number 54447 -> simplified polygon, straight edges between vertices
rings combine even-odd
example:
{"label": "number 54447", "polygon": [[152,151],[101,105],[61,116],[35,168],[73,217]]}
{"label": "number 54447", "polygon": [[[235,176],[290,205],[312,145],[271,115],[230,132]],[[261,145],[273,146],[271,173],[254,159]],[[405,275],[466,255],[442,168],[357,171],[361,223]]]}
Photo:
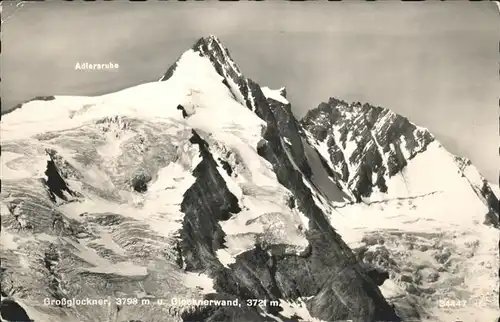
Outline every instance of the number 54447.
{"label": "number 54447", "polygon": [[466,300],[448,299],[440,299],[438,302],[438,307],[441,308],[462,308],[468,305]]}

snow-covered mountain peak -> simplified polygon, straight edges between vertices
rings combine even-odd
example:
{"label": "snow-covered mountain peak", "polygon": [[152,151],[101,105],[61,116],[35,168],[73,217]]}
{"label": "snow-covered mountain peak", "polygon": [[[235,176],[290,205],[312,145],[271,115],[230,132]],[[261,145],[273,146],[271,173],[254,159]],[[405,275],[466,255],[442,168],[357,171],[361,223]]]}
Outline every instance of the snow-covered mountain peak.
{"label": "snow-covered mountain peak", "polygon": [[[188,52],[192,51],[196,53],[201,57],[208,59],[217,73],[223,77],[225,82],[227,82],[226,78],[230,78],[233,81],[243,76],[238,67],[230,55],[229,50],[223,46],[220,40],[215,35],[209,35],[211,36],[200,38],[196,42]],[[183,54],[167,71],[159,81],[166,81],[173,75],[182,59]],[[225,84],[228,86],[231,84]]]}
{"label": "snow-covered mountain peak", "polygon": [[222,43],[220,39],[213,35],[211,35],[208,37],[199,39],[193,47],[193,50],[204,56],[208,58],[213,62],[216,69],[219,73],[226,74],[232,73],[236,76],[243,76],[240,70],[232,58],[230,54],[228,49]]}
{"label": "snow-covered mountain peak", "polygon": [[453,155],[444,148],[427,129],[416,125],[403,116],[388,109],[368,104],[350,103],[331,97],[328,101],[309,111],[301,121],[307,141],[315,148],[331,169],[330,178],[356,200],[368,202],[401,197],[412,197],[434,191],[446,189],[454,182],[462,181],[467,182],[467,186],[479,196],[491,210],[487,217],[486,221],[498,226],[498,197],[493,193],[493,189],[468,159]]}
{"label": "snow-covered mountain peak", "polygon": [[[234,122],[234,118],[247,117],[247,121],[259,123],[258,127],[265,127],[265,123],[250,111],[238,111],[242,104],[255,110],[254,95],[264,97],[259,87],[252,83],[253,94],[247,79],[242,77],[230,58],[216,53],[225,52],[215,37],[201,38],[195,47],[197,51],[191,49],[182,54],[171,71],[170,77],[162,81],[143,84],[122,90],[118,92],[94,97],[55,96],[50,100],[31,100],[19,108],[3,116],[2,123],[4,139],[27,137],[51,131],[58,131],[73,128],[94,122],[103,118],[119,116],[137,117],[153,119],[180,119],[187,116],[192,117],[191,123],[199,121],[200,126],[224,126],[229,122]],[[200,55],[200,50],[206,53],[210,52],[212,55]],[[228,104],[215,104],[224,100]],[[214,122],[205,122],[212,118]],[[221,56],[224,60],[219,64]],[[246,87],[241,92],[240,87]],[[229,82],[233,86],[226,86]],[[235,83],[244,84],[239,86]],[[45,112],[40,114],[41,109]]]}
{"label": "snow-covered mountain peak", "polygon": [[[212,35],[198,40],[190,50],[207,59],[212,65],[215,70],[222,78],[222,82],[230,91],[236,101],[254,111],[258,108],[259,102],[265,100],[264,94],[256,83],[243,75],[231,56],[228,49],[222,45],[220,39]],[[160,81],[165,81],[171,78],[179,66],[182,56],[179,60],[169,68]]]}
{"label": "snow-covered mountain peak", "polygon": [[[82,96],[55,96],[39,97],[18,106],[2,116],[3,139],[30,137],[37,134],[74,128],[106,117],[125,116],[155,119],[181,118],[194,115],[199,108],[198,118],[202,118],[205,110],[215,122],[238,116],[238,112],[231,109],[230,105],[242,105],[254,112],[261,118],[272,117],[265,99],[269,97],[288,103],[285,98],[286,92],[284,88],[274,91],[267,88],[262,88],[252,80],[243,76],[227,50],[215,35],[199,39],[192,48],[183,53],[159,81],[142,84],[113,93],[99,96],[86,97]],[[215,102],[223,99],[234,100],[233,104],[222,104],[223,109],[217,108]],[[210,106],[210,113],[206,110]]]}
{"label": "snow-covered mountain peak", "polygon": [[427,129],[417,126],[411,122],[405,117],[383,108],[361,103],[350,104],[331,97],[327,102],[322,103],[316,108],[309,111],[301,121],[311,144],[317,146],[323,156],[330,164],[335,173],[334,180],[339,181],[350,191],[357,200],[368,197],[376,190],[385,193],[388,188],[386,181],[398,173],[418,154],[426,150],[427,146],[435,140]]}

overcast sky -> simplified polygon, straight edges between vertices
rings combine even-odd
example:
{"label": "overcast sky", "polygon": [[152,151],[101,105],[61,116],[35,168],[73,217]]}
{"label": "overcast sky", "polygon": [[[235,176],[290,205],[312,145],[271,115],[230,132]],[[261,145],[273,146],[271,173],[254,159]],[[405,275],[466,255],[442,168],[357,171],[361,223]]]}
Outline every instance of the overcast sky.
{"label": "overcast sky", "polygon": [[[154,2],[133,3],[122,1],[81,3],[51,1],[38,3],[29,3],[17,10],[2,27],[1,83],[3,110],[37,95],[95,95],[158,79],[168,66],[199,37],[211,34],[217,35],[229,49],[243,73],[264,86],[277,87],[286,86],[297,117],[333,96],[349,101],[367,102],[389,108],[430,129],[450,151],[470,158],[491,181],[498,181],[498,37],[500,29],[497,9],[494,3],[459,1],[407,3],[397,2],[290,2],[278,1],[229,3],[211,1],[199,2]],[[73,70],[76,62],[102,63],[113,62],[121,65],[117,71],[86,72]]]}

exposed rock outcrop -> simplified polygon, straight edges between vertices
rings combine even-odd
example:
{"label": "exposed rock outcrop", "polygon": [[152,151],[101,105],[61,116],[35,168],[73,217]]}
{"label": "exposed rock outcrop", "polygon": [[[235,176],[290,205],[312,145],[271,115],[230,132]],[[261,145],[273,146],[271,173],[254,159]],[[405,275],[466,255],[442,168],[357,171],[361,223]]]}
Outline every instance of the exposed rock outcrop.
{"label": "exposed rock outcrop", "polygon": [[312,144],[325,144],[328,151],[329,160],[335,173],[335,180],[342,181],[359,201],[363,197],[369,197],[375,187],[382,192],[387,192],[386,180],[398,173],[407,165],[408,161],[415,157],[419,153],[425,151],[427,145],[435,139],[428,131],[413,124],[408,119],[389,110],[367,104],[361,105],[360,103],[350,104],[331,97],[328,102],[321,103],[317,108],[309,111],[300,121],[306,132],[310,134],[309,139]]}

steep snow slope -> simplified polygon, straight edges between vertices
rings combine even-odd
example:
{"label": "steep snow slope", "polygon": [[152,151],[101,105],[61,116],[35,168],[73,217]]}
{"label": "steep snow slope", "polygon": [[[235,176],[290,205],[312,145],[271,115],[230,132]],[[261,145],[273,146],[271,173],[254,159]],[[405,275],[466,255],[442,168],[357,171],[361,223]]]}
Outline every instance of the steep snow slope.
{"label": "steep snow slope", "polygon": [[[2,250],[2,303],[12,298],[34,321],[208,321],[297,321],[315,318],[327,321],[350,319],[354,321],[399,320],[363,267],[331,226],[317,201],[323,198],[310,181],[311,171],[305,155],[298,123],[293,116],[284,90],[278,93],[267,90],[268,99],[257,84],[243,76],[217,37],[201,39],[176,62],[159,81],[96,97],[55,96],[52,100],[32,100],[2,118]],[[71,305],[62,299],[105,301],[101,303]],[[267,300],[269,305],[248,304],[245,299]],[[207,306],[192,300],[217,300]],[[2,316],[13,312],[3,305]]]}
{"label": "steep snow slope", "polygon": [[[407,302],[414,296],[416,309],[422,317],[428,316],[429,320],[434,320],[438,317],[445,321],[456,318],[460,318],[465,321],[493,321],[498,315],[498,264],[498,245],[499,233],[497,229],[483,225],[485,215],[490,209],[472,190],[467,179],[459,174],[451,156],[439,146],[435,141],[428,146],[428,152],[416,157],[404,170],[408,185],[393,189],[404,192],[404,196],[381,202],[371,202],[333,209],[331,219],[333,224],[352,248],[358,247],[364,258],[374,262],[390,273],[392,281],[398,286],[398,291],[392,290],[393,294],[385,294],[386,288],[382,287],[384,295],[388,298],[406,297]],[[428,171],[430,165],[436,166],[436,159],[443,162],[439,172]],[[452,307],[435,307],[443,304],[440,300],[453,300]],[[426,180],[430,180],[428,186],[420,184]],[[406,186],[410,192],[407,196]]]}
{"label": "steep snow slope", "polygon": [[496,321],[499,315],[498,239],[498,197],[494,194],[495,187],[486,181],[469,160],[451,155],[424,129],[414,125],[403,117],[381,108],[357,104],[352,105],[332,99],[311,112],[301,121],[307,141],[326,161],[325,166],[331,169],[331,179],[358,199],[359,203],[347,202],[343,205],[330,205],[329,210],[331,223],[364,263],[389,273],[390,278],[381,285],[381,290],[403,318],[431,321]]}

